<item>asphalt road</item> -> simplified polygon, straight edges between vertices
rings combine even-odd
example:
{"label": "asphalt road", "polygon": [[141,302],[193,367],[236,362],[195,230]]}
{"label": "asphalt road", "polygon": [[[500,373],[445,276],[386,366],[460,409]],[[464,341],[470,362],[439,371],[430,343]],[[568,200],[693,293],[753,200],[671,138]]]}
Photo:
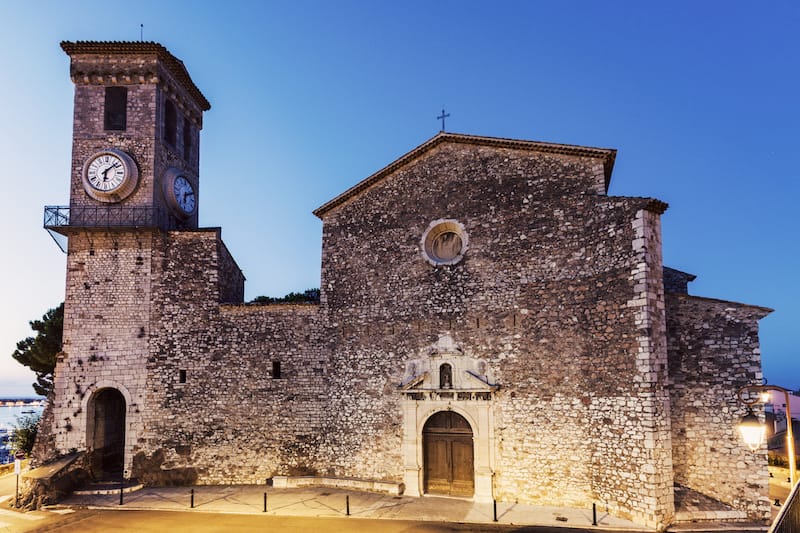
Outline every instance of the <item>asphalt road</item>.
{"label": "asphalt road", "polygon": [[329,532],[366,533],[448,533],[467,532],[488,533],[492,532],[549,533],[579,533],[597,530],[564,528],[441,523],[414,521],[377,520],[353,518],[319,518],[218,514],[191,512],[145,511],[78,510],[74,513],[48,519],[46,524],[38,523],[24,532],[123,532],[154,533],[204,532],[213,533],[279,531],[283,533]]}

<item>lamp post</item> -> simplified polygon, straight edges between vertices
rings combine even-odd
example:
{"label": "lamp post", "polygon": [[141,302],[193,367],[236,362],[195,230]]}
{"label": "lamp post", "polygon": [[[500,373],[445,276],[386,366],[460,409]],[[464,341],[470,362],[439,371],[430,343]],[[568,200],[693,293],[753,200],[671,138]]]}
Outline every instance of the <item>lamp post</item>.
{"label": "lamp post", "polygon": [[[762,384],[764,385],[748,385],[741,388],[737,393],[738,400],[748,407],[748,413],[740,420],[739,429],[748,447],[754,451],[762,445],[766,429],[753,412],[752,406],[757,403],[766,401],[764,394],[773,391],[781,392],[785,395],[787,427],[786,436],[787,452],[790,470],[790,483],[793,488],[797,481],[796,462],[790,405],[790,390],[776,385]],[[743,393],[748,393],[748,399],[744,400]],[[757,396],[753,399],[749,399],[753,394]]]}

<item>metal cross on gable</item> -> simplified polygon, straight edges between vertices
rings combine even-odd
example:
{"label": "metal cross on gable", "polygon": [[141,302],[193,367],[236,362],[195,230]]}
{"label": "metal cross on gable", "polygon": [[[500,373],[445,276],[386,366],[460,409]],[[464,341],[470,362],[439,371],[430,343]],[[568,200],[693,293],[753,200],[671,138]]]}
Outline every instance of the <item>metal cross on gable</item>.
{"label": "metal cross on gable", "polygon": [[444,132],[445,130],[445,119],[451,116],[450,115],[449,113],[445,113],[445,111],[444,107],[443,107],[441,115],[437,117],[437,119],[442,121],[442,126],[441,131]]}

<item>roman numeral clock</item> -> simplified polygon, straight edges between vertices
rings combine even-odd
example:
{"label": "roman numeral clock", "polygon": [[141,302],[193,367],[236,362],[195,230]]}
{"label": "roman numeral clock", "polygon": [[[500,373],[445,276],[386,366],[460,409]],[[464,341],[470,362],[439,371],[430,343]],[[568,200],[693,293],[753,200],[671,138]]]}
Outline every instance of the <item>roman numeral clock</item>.
{"label": "roman numeral clock", "polygon": [[44,224],[64,252],[68,241],[62,238],[72,236],[75,243],[80,232],[113,230],[117,236],[122,231],[157,228],[165,231],[197,229],[199,198],[199,142],[204,112],[211,108],[209,103],[192,81],[182,62],[157,43],[139,42],[79,42],[62,42],[62,47],[70,57],[70,76],[75,84],[75,111],[73,129],[73,160],[69,206],[46,206]]}
{"label": "roman numeral clock", "polygon": [[98,152],[89,157],[83,167],[82,176],[84,189],[90,197],[102,202],[115,203],[122,201],[134,191],[138,183],[139,175],[137,166],[131,157],[123,151],[114,148],[110,148]]}
{"label": "roman numeral clock", "polygon": [[163,185],[163,192],[167,205],[175,216],[183,220],[187,219],[193,215],[196,209],[196,196],[193,184],[183,171],[174,167],[168,169],[165,173],[162,181]]}
{"label": "roman numeral clock", "polygon": [[[131,156],[119,149],[109,148],[95,153],[87,159],[83,167],[82,178],[84,189],[91,198],[106,203],[119,203],[129,196],[135,189],[139,181],[138,167]],[[172,214],[182,220],[186,220],[196,212],[197,200],[194,186],[186,173],[172,166],[164,174],[162,181],[164,199]]]}

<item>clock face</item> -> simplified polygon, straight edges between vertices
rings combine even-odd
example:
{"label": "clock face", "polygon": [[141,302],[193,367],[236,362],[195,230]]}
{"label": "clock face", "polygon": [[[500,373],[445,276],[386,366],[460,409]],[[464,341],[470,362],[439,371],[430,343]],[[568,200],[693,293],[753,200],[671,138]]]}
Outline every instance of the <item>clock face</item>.
{"label": "clock face", "polygon": [[196,201],[194,189],[190,182],[182,175],[178,175],[173,182],[173,192],[178,206],[187,216],[195,211]]}
{"label": "clock face", "polygon": [[173,167],[169,167],[165,172],[162,178],[162,186],[163,196],[166,203],[173,215],[182,221],[187,221],[197,212],[197,191],[194,184],[197,183],[184,170]]}
{"label": "clock face", "polygon": [[138,168],[130,155],[118,149],[110,148],[93,153],[86,161],[82,170],[83,187],[88,196],[98,201],[110,203],[120,202],[130,195],[135,189],[138,183]]}
{"label": "clock face", "polygon": [[124,163],[119,157],[112,153],[108,152],[96,156],[90,160],[87,168],[86,177],[90,185],[98,191],[107,192],[113,191],[121,186],[125,179],[126,175],[126,169]]}

